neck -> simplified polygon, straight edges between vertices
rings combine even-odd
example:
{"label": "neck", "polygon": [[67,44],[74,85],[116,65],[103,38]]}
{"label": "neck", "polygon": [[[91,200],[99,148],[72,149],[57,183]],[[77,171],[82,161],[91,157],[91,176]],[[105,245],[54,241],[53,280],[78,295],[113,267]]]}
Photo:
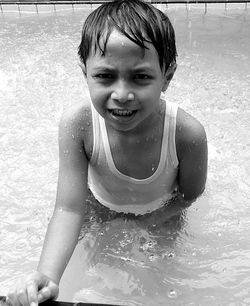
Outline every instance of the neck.
{"label": "neck", "polygon": [[108,130],[109,134],[118,135],[122,136],[120,137],[125,137],[129,139],[140,139],[149,137],[150,138],[154,137],[155,134],[160,134],[158,133],[162,131],[162,122],[164,121],[165,111],[165,101],[161,100],[158,108],[150,115],[146,118],[135,128],[131,130],[125,131],[121,131],[113,129],[112,126],[106,125]]}

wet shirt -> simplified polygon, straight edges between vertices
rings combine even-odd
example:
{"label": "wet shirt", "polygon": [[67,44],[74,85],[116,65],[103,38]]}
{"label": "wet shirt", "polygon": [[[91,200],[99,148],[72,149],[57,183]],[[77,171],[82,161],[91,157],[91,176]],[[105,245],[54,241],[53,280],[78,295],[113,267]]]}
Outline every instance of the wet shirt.
{"label": "wet shirt", "polygon": [[176,116],[178,108],[174,103],[166,103],[163,135],[161,147],[160,161],[156,170],[150,177],[143,179],[137,179],[126,175],[120,172],[116,167],[112,157],[105,121],[98,113],[91,104],[93,131],[93,151],[88,170],[88,184],[91,191],[95,197],[100,203],[114,211],[139,215],[151,212],[163,206],[171,199],[177,184],[176,184],[178,161],[175,142]]}

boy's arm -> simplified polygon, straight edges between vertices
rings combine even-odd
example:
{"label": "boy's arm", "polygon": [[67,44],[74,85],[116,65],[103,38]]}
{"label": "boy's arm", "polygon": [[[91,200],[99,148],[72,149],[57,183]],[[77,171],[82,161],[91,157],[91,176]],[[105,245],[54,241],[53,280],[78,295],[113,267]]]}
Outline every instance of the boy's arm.
{"label": "boy's arm", "polygon": [[87,168],[88,164],[83,145],[83,141],[79,130],[79,123],[77,119],[73,120],[72,115],[65,115],[61,120],[59,127],[59,172],[56,203],[52,218],[49,224],[39,264],[38,271],[44,274],[58,284],[66,266],[72,254],[78,239],[79,233],[82,225],[83,217],[85,210],[85,202],[87,191]]}
{"label": "boy's arm", "polygon": [[194,200],[204,191],[205,187],[206,180],[207,174],[207,141],[206,134],[204,128],[199,121],[194,118],[183,110],[179,108],[177,114],[176,137],[176,146],[179,162],[178,181],[179,191],[183,196],[185,201],[190,201]]}
{"label": "boy's arm", "polygon": [[85,211],[85,202],[87,191],[87,170],[88,164],[83,145],[83,138],[80,134],[82,129],[80,122],[83,122],[79,115],[83,111],[77,111],[63,116],[59,126],[59,172],[56,203],[52,218],[48,227],[40,260],[37,271],[18,283],[14,291],[8,293],[8,303],[14,306],[26,306],[30,305],[35,306],[48,299],[56,298],[58,294],[58,286],[60,279],[77,243],[82,224]]}

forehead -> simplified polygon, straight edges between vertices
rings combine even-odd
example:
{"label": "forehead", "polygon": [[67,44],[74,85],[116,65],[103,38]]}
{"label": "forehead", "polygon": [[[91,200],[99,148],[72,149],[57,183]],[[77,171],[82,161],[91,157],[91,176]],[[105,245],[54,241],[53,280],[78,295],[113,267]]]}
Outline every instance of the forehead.
{"label": "forehead", "polygon": [[[126,61],[133,62],[133,64],[139,64],[145,62],[150,62],[155,64],[159,62],[158,54],[154,47],[151,43],[144,42],[145,48],[140,47],[140,46],[124,35],[116,30],[113,30],[110,35],[108,39],[105,48],[105,52],[102,56],[101,50],[97,49],[95,53],[93,51],[91,57],[97,58],[100,60],[102,59],[109,62],[116,61]],[[100,48],[104,49],[105,36],[102,37],[104,38],[100,40]]]}

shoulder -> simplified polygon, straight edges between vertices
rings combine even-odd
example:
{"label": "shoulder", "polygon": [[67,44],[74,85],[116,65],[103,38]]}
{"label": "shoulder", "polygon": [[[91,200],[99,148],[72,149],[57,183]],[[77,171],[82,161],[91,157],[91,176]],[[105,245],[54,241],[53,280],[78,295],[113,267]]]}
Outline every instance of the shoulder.
{"label": "shoulder", "polygon": [[186,197],[184,198],[188,200],[196,198],[204,191],[207,174],[207,139],[205,130],[203,126],[199,121],[189,114],[180,108],[178,109],[176,125],[176,149],[179,162],[178,175],[178,183],[180,191]]}
{"label": "shoulder", "polygon": [[83,103],[74,105],[69,108],[62,114],[59,125],[59,141],[65,141],[69,142],[73,141],[79,144],[79,146],[84,146],[87,156],[91,153],[89,151],[92,147],[92,140],[91,142],[92,134],[92,122],[91,107],[89,103]]}
{"label": "shoulder", "polygon": [[207,140],[206,133],[204,128],[202,124],[195,118],[191,115],[186,112],[183,109],[179,108],[178,109],[176,121],[176,146],[178,158],[181,159],[182,156],[186,149],[191,147],[194,146],[196,147],[200,145],[205,145],[206,147]]}
{"label": "shoulder", "polygon": [[89,104],[85,103],[86,104],[77,104],[72,106],[63,112],[63,113],[60,120],[60,126],[63,125],[67,125],[68,128],[77,128],[82,126],[86,124],[91,120],[91,108]]}

